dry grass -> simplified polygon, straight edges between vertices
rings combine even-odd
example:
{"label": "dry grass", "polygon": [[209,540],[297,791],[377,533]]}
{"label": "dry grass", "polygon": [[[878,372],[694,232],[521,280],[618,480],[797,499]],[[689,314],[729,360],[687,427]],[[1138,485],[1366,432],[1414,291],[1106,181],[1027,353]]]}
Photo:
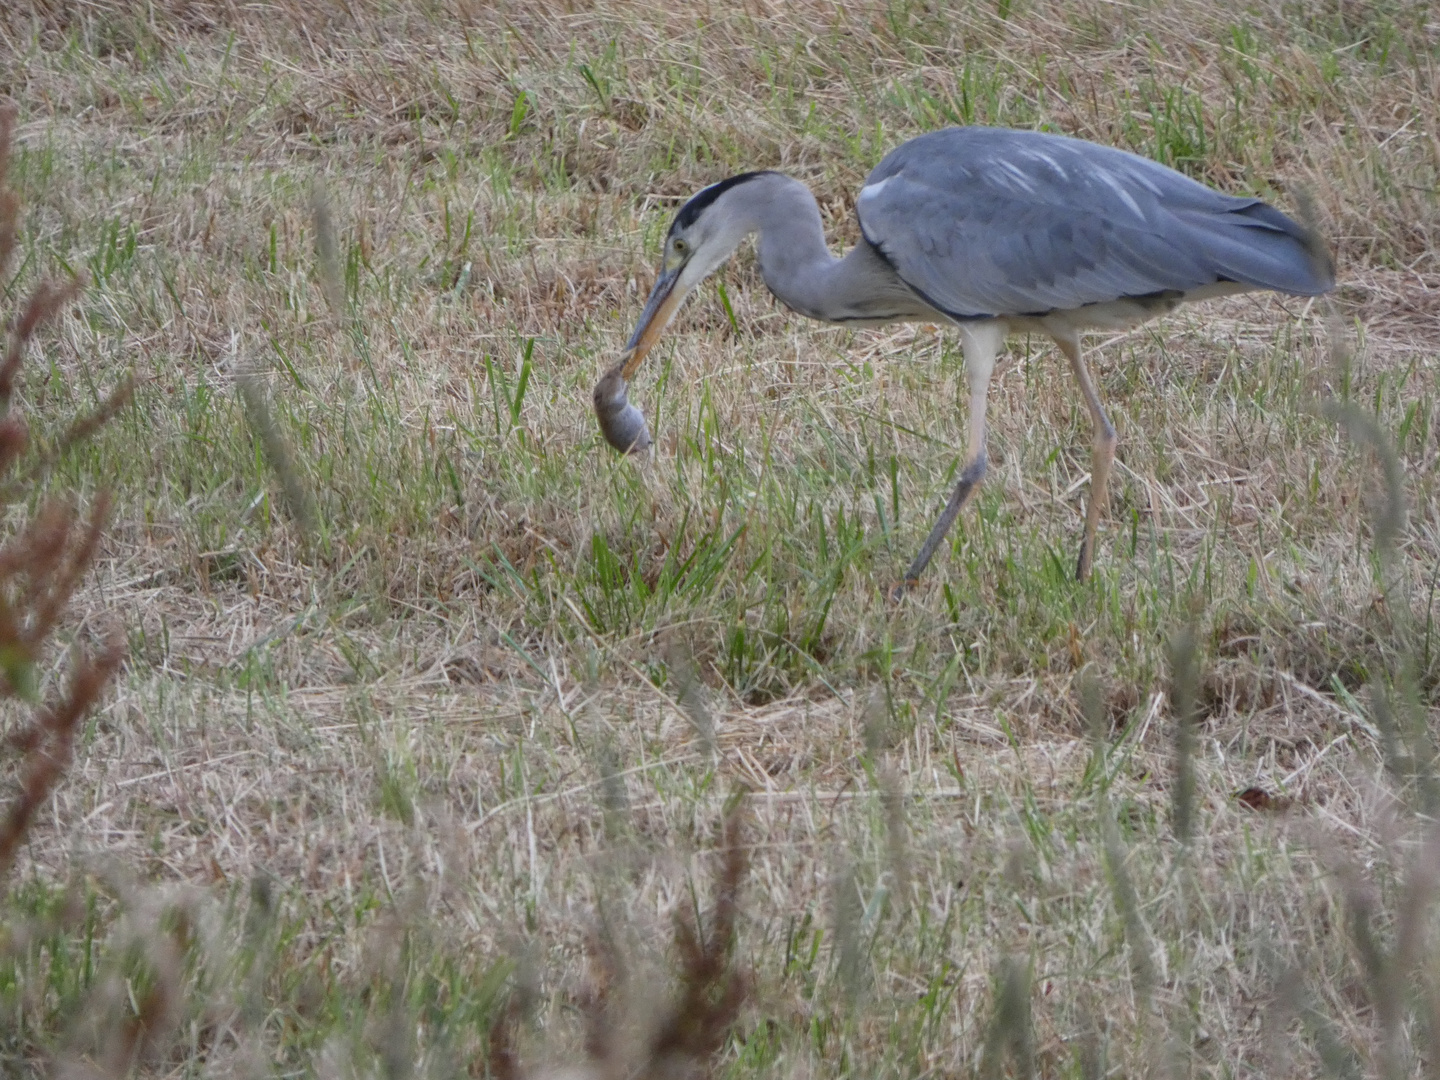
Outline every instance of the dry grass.
{"label": "dry grass", "polygon": [[[131,647],[117,696],[82,737],[74,770],[37,817],[18,863],[0,972],[8,1059],[123,1072],[478,1073],[511,975],[534,979],[538,1041],[562,1061],[583,1037],[585,934],[602,914],[637,971],[656,970],[673,911],[698,909],[687,882],[733,782],[752,787],[751,870],[736,946],[754,989],[718,1065],[737,1074],[1314,1075],[1405,1075],[1434,1060],[1427,726],[1436,719],[1437,385],[1440,381],[1440,24],[1428,5],[1395,0],[1142,5],[1092,2],[650,5],[30,3],[0,24],[0,90],[22,110],[13,173],[24,203],[8,306],[44,276],[84,267],[92,283],[36,343],[12,396],[32,418],[36,484],[13,513],[23,524],[49,490],[114,492],[96,580],[77,596],[83,628],[102,610],[122,612]],[[1342,267],[1335,308],[1258,296],[1213,303],[1105,344],[1095,367],[1123,440],[1093,582],[1069,581],[1090,445],[1083,409],[1047,346],[1016,340],[992,394],[991,477],[921,591],[898,609],[883,600],[949,489],[962,430],[957,343],[929,326],[850,332],[810,325],[777,307],[744,256],[689,306],[637,386],[658,443],[652,462],[618,461],[597,438],[588,395],[637,315],[671,208],[696,186],[746,168],[783,167],[814,186],[834,238],[854,240],[851,200],[868,167],[904,137],[950,121],[1040,126],[1128,147],[1292,209],[1307,191]],[[1175,739],[1170,643],[1194,626],[1194,742]],[[68,417],[114,412],[105,390],[133,373],[135,403],[80,446]],[[1409,511],[1392,547],[1375,543],[1388,463]],[[1370,418],[1395,452],[1376,454],[1357,418]]]}

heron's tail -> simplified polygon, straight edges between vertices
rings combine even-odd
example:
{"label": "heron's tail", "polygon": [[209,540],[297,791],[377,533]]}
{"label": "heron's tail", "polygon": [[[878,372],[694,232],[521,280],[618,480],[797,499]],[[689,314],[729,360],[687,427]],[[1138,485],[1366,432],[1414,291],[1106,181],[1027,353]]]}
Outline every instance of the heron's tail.
{"label": "heron's tail", "polygon": [[1267,204],[1256,199],[1222,215],[1204,214],[1204,220],[1194,222],[1197,245],[1204,253],[1218,277],[1258,288],[1274,290],[1294,295],[1313,296],[1327,292],[1335,286],[1335,262],[1323,237]]}

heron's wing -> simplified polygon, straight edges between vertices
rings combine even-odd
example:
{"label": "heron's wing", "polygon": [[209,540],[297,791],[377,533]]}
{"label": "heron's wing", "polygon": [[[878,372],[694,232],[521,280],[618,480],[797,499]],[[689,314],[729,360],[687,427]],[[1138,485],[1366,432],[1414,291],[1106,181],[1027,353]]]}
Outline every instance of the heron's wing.
{"label": "heron's wing", "polygon": [[1259,200],[1225,196],[1145,158],[1084,141],[1036,133],[990,128],[953,128],[924,135],[897,148],[871,174],[856,203],[864,237],[882,253],[904,281],[936,307],[958,317],[1035,314],[1167,291],[1186,292],[1220,280],[1300,294],[1315,294],[1333,286],[1333,271],[1321,246],[1301,226]]}

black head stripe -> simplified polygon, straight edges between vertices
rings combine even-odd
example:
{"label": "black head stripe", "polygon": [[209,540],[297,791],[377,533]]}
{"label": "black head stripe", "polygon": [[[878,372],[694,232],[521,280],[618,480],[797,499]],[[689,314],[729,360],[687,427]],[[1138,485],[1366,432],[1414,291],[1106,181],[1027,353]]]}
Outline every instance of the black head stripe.
{"label": "black head stripe", "polygon": [[691,226],[705,208],[712,204],[721,195],[734,186],[768,173],[768,169],[740,174],[721,181],[704,188],[684,204],[676,216],[670,230],[672,235]]}

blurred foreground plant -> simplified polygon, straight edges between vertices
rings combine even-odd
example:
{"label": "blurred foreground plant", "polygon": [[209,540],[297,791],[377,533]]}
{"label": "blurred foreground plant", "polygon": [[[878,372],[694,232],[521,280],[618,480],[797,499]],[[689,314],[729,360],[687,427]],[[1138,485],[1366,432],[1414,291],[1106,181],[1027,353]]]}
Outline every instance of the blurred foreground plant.
{"label": "blurred foreground plant", "polygon": [[[1400,551],[1407,526],[1405,469],[1395,444],[1376,413],[1344,395],[1317,401],[1315,410],[1336,425],[1358,449],[1371,453],[1379,473],[1369,505],[1373,569],[1390,630],[1362,700],[1331,681],[1355,715],[1351,737],[1367,736],[1390,783],[1368,777],[1359,784],[1376,820],[1369,829],[1330,830],[1318,816],[1309,827],[1311,844],[1342,912],[1347,956],[1340,968],[1328,968],[1316,941],[1263,940],[1258,949],[1270,979],[1265,1020],[1265,1075],[1321,1075],[1334,1078],[1434,1076],[1440,1056],[1440,940],[1436,935],[1437,902],[1440,898],[1440,757],[1422,684],[1428,663],[1429,604],[1419,618]],[[1200,652],[1193,626],[1186,626],[1172,640],[1171,706],[1174,717],[1175,768],[1171,780],[1180,924],[1184,926],[1203,902],[1190,852],[1197,812],[1195,766],[1200,725]],[[1168,1009],[1165,1045],[1152,1048],[1152,1060],[1172,1073],[1197,1067],[1196,1034],[1185,1007]],[[1136,956],[1150,954],[1128,931],[1140,922],[1124,899],[1126,847],[1118,842],[1111,861],[1118,907],[1127,918],[1127,939]],[[1301,800],[1253,787],[1234,795],[1237,802],[1257,813],[1283,813]],[[1330,350],[1336,387],[1349,386],[1350,352],[1338,320],[1332,317]],[[1153,973],[1134,982],[1144,1012],[1166,1012]],[[1194,990],[1184,986],[1181,962],[1169,994],[1174,1001],[1189,1002]],[[1327,901],[1314,915],[1316,926],[1325,926],[1333,917]],[[1192,932],[1179,937],[1193,950]],[[1171,963],[1180,951],[1171,943]]]}
{"label": "blurred foreground plant", "polygon": [[627,967],[608,934],[596,937],[591,945],[592,989],[582,1004],[585,1022],[585,1061],[580,1065],[534,1069],[523,1068],[515,1044],[516,1029],[524,1007],[524,992],[517,992],[500,1012],[491,1030],[489,1064],[493,1080],[690,1080],[709,1074],[713,1055],[723,1046],[747,993],[747,979],[736,968],[733,957],[740,888],[747,870],[747,850],[740,834],[744,799],[735,799],[727,811],[722,825],[714,902],[707,931],[683,910],[676,917],[674,943],[679,969],[678,985],[666,1000],[658,1001],[635,985],[625,985]]}
{"label": "blurred foreground plant", "polygon": [[[38,808],[45,802],[69,763],[79,722],[96,703],[122,660],[119,641],[112,641],[96,653],[78,652],[72,663],[68,686],[40,701],[36,671],[44,650],[83,576],[92,563],[109,506],[108,497],[100,495],[83,521],[71,505],[50,499],[0,544],[0,698],[18,698],[33,705],[29,717],[5,733],[6,750],[18,755],[16,791],[0,820],[0,876],[8,871]],[[9,408],[26,349],[36,330],[75,297],[84,283],[74,278],[69,283],[40,282],[14,315],[0,367],[0,479],[8,476],[28,447],[26,423]],[[18,232],[19,198],[6,184],[15,120],[14,109],[0,110],[0,281],[8,275]],[[96,430],[129,398],[130,388],[127,382],[94,413],[73,423],[49,458]]]}
{"label": "blurred foreground plant", "polygon": [[[43,941],[59,927],[84,920],[85,902],[74,887],[34,903],[19,902],[3,884],[33,823],[70,764],[81,723],[98,702],[122,661],[122,643],[116,636],[97,650],[74,649],[66,681],[45,693],[38,673],[72,598],[94,560],[110,503],[101,493],[83,515],[64,499],[48,498],[0,538],[0,702],[8,702],[0,753],[14,790],[0,812],[0,953],[7,1003],[2,1052],[7,1066],[32,1063],[37,1049],[36,1031],[48,1025],[43,1009],[26,1009],[46,982]],[[27,349],[37,330],[77,296],[84,282],[74,279],[64,283],[40,281],[7,321],[0,368],[0,503],[28,497],[61,454],[105,424],[129,399],[132,388],[127,380],[91,413],[75,420],[41,453],[30,453],[29,428],[11,405]],[[18,234],[19,198],[6,184],[15,123],[14,109],[0,109],[0,282],[7,282]],[[112,1040],[115,1069],[127,1068],[148,1038],[149,994],[121,1040]],[[50,958],[51,983],[56,962]]]}

